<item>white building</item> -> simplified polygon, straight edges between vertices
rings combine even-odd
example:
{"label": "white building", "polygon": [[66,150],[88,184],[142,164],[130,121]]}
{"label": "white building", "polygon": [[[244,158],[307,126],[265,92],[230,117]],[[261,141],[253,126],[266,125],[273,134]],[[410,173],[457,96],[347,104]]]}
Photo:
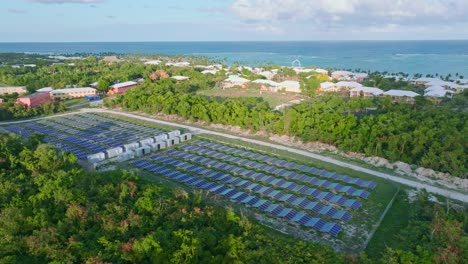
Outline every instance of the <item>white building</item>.
{"label": "white building", "polygon": [[200,73],[205,74],[211,74],[215,75],[218,71],[219,70],[213,70],[215,69],[211,70],[210,70],[206,69],[208,70],[204,70]]}
{"label": "white building", "polygon": [[158,65],[163,61],[159,60],[149,60],[151,61],[147,61],[143,64],[150,65]]}
{"label": "white building", "polygon": [[287,80],[288,81],[284,81],[278,84],[277,89],[280,90],[286,90],[284,91],[289,92],[300,93],[301,92],[300,85],[301,84],[297,81],[293,81]]}
{"label": "white building", "polygon": [[176,80],[179,81],[189,80],[189,77],[183,76],[172,76],[171,78]]}
{"label": "white building", "polygon": [[383,94],[383,90],[380,89],[375,87],[357,87],[350,90],[350,97],[356,97],[361,96],[361,94],[366,97],[373,96],[377,96]]}
{"label": "white building", "polygon": [[186,67],[190,66],[190,63],[188,62],[168,62],[164,65],[168,66],[181,67]]}
{"label": "white building", "polygon": [[223,82],[222,86],[223,88],[242,87],[246,88],[246,85],[250,83],[250,80],[241,77],[237,75],[231,75]]}

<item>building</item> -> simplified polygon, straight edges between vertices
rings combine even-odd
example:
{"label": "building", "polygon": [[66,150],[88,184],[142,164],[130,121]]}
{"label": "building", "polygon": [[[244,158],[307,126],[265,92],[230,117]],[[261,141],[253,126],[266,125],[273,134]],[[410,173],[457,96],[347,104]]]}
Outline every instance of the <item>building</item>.
{"label": "building", "polygon": [[205,74],[211,74],[215,75],[218,71],[219,70],[204,70],[200,73]]}
{"label": "building", "polygon": [[368,78],[368,74],[366,73],[354,73],[352,79],[353,77],[353,80],[359,83],[361,83],[366,79]]}
{"label": "building", "polygon": [[23,94],[28,92],[28,91],[25,86],[9,86],[5,87],[0,87],[0,95],[11,94],[17,93],[18,94]]}
{"label": "building", "polygon": [[22,104],[28,107],[28,108],[32,108],[40,106],[45,103],[50,102],[51,102],[51,97],[49,92],[37,92],[30,95],[19,97],[17,99],[17,103]]}
{"label": "building", "polygon": [[331,75],[332,79],[339,80],[351,80],[351,75],[352,77],[353,73],[349,71],[335,71],[331,73]]}
{"label": "building", "polygon": [[373,96],[377,96],[382,94],[384,92],[381,89],[373,87],[356,87],[350,90],[350,97],[357,97],[361,96],[361,94],[365,97]]}
{"label": "building", "polygon": [[300,87],[300,83],[297,81],[286,80],[278,84],[277,88],[279,89],[277,90],[283,90],[287,92],[289,92],[300,93],[301,91]]}
{"label": "building", "polygon": [[61,99],[82,98],[87,95],[96,95],[97,91],[96,89],[89,87],[86,87],[82,88],[73,88],[59,89],[51,91],[50,93],[54,99],[58,100]]}
{"label": "building", "polygon": [[224,88],[228,88],[237,87],[246,88],[247,86],[250,82],[248,79],[240,77],[236,75],[230,75],[227,79],[222,82],[221,86]]}
{"label": "building", "polygon": [[382,95],[392,97],[393,101],[397,102],[412,103],[414,102],[414,97],[419,96],[421,96],[419,94],[411,91],[399,90],[390,90],[388,91],[383,93]]}
{"label": "building", "polygon": [[337,83],[327,82],[321,83],[320,89],[318,91],[319,93],[328,92],[346,92],[346,96],[348,94],[351,89],[357,88],[361,88],[362,86],[361,84],[353,81],[341,81]]}
{"label": "building", "polygon": [[314,72],[318,73],[328,75],[329,71],[328,73],[328,70],[318,68],[314,70],[316,71]]}
{"label": "building", "polygon": [[168,66],[181,67],[186,67],[190,66],[190,63],[188,62],[168,62],[164,65]]}
{"label": "building", "polygon": [[171,78],[176,80],[179,81],[189,80],[189,77],[183,76],[172,76]]}
{"label": "building", "polygon": [[128,81],[126,82],[118,83],[110,86],[110,91],[109,89],[108,94],[112,95],[113,94],[121,94],[130,89],[136,87],[138,83],[134,81]]}
{"label": "building", "polygon": [[147,61],[143,64],[150,65],[158,65],[163,61],[159,60],[149,60],[151,61]]}
{"label": "building", "polygon": [[45,92],[49,93],[54,89],[51,87],[45,87],[40,89],[39,89],[35,92]]}
{"label": "building", "polygon": [[270,71],[263,71],[257,74],[263,76],[269,80],[271,80],[276,74],[276,72]]}
{"label": "building", "polygon": [[0,104],[3,104],[4,103],[4,99],[0,98]]}

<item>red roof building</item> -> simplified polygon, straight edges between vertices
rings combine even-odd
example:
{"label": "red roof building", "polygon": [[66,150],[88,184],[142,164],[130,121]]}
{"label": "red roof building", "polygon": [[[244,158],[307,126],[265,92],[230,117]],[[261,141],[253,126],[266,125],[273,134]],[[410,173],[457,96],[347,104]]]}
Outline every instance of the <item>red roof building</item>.
{"label": "red roof building", "polygon": [[116,94],[121,94],[130,89],[136,87],[138,83],[134,81],[126,81],[128,82],[118,83],[111,86],[110,85],[110,89],[108,92],[109,95]]}
{"label": "red roof building", "polygon": [[26,96],[18,97],[16,102],[25,105],[29,108],[33,108],[39,106],[43,104],[51,101],[51,97],[49,92],[36,92],[36,93]]}

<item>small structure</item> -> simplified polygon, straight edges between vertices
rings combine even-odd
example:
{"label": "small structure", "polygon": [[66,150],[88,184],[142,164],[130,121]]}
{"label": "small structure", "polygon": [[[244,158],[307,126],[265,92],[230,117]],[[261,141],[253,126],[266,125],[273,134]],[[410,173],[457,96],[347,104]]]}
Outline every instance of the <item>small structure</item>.
{"label": "small structure", "polygon": [[352,77],[353,73],[349,71],[335,71],[331,73],[331,75],[332,79],[339,80],[351,80],[351,75]]}
{"label": "small structure", "polygon": [[122,147],[115,147],[117,148],[108,149],[105,151],[106,155],[107,158],[109,159],[114,158],[118,156],[124,152]]}
{"label": "small structure", "polygon": [[136,87],[138,84],[137,82],[133,81],[128,81],[126,82],[118,83],[110,86],[110,90],[108,92],[109,95],[116,94],[121,94],[132,88]]}
{"label": "small structure", "polygon": [[154,139],[152,138],[146,138],[142,140],[141,140],[138,142],[140,146],[141,147],[149,145],[153,143],[154,143]]}
{"label": "small structure", "polygon": [[91,95],[96,95],[97,91],[95,88],[88,87],[84,87],[82,88],[73,88],[59,89],[51,91],[50,93],[54,99],[60,99],[79,98],[83,98],[84,96]]}
{"label": "small structure", "polygon": [[93,154],[87,156],[87,159],[89,163],[97,163],[105,160],[106,158],[106,154],[104,152],[101,152]]}
{"label": "small structure", "polygon": [[167,144],[165,141],[161,141],[159,142],[155,142],[157,143],[150,144],[150,147],[152,151],[158,151],[162,149],[165,149]]}
{"label": "small structure", "polygon": [[181,134],[179,130],[175,130],[167,133],[168,138],[173,138],[179,136],[181,135],[179,134]]}
{"label": "small structure", "polygon": [[329,72],[327,72],[329,71],[324,69],[318,68],[314,70],[316,71],[315,72],[322,74],[328,75]]}
{"label": "small structure", "polygon": [[154,142],[158,142],[163,141],[167,139],[168,139],[168,135],[166,134],[162,134],[158,135],[154,137],[153,136]]}
{"label": "small structure", "polygon": [[0,87],[0,95],[8,94],[12,94],[16,93],[19,94],[23,94],[28,92],[27,88],[24,86],[11,86],[9,87]]}
{"label": "small structure", "polygon": [[132,142],[134,143],[130,143],[123,145],[124,152],[127,152],[132,151],[140,147],[140,144],[137,142]]}
{"label": "small structure", "polygon": [[30,95],[18,97],[17,99],[17,103],[23,104],[29,108],[32,108],[40,106],[45,103],[50,102],[51,100],[50,94],[47,92],[37,92]]}
{"label": "small structure", "polygon": [[132,151],[127,151],[129,152],[125,152],[119,155],[117,158],[118,161],[122,162],[135,158],[135,153]]}
{"label": "small structure", "polygon": [[357,83],[362,83],[364,80],[368,78],[368,74],[366,73],[354,73],[353,76],[354,81],[359,82]]}
{"label": "small structure", "polygon": [[181,142],[185,142],[185,141],[193,139],[192,138],[192,134],[190,133],[184,133],[186,134],[181,134],[179,137],[179,141]]}
{"label": "small structure", "polygon": [[214,69],[212,70],[204,70],[200,73],[205,74],[213,74],[214,75],[219,71]]}
{"label": "small structure", "polygon": [[164,141],[166,142],[166,147],[169,147],[173,145],[181,143],[180,142],[180,140],[178,136],[172,138],[170,138]]}
{"label": "small structure", "polygon": [[134,150],[134,152],[136,157],[140,157],[148,154],[151,152],[151,148],[148,146],[143,146],[145,147],[141,147]]}

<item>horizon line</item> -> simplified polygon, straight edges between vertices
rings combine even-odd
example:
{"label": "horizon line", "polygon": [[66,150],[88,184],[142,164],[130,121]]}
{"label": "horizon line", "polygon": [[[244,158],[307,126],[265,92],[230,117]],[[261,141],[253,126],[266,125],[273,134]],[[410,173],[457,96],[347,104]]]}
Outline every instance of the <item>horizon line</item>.
{"label": "horizon line", "polygon": [[125,40],[99,41],[90,41],[86,40],[80,41],[0,41],[0,44],[13,43],[157,43],[180,42],[201,42],[199,43],[208,42],[232,42],[236,43],[247,42],[276,42],[280,43],[293,42],[401,42],[424,41],[468,41],[468,37],[467,39],[397,39],[393,40],[377,39],[352,39],[332,40],[328,39],[316,40],[137,40],[133,41]]}

